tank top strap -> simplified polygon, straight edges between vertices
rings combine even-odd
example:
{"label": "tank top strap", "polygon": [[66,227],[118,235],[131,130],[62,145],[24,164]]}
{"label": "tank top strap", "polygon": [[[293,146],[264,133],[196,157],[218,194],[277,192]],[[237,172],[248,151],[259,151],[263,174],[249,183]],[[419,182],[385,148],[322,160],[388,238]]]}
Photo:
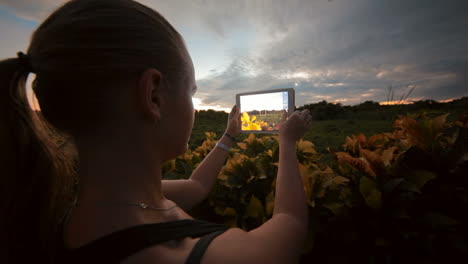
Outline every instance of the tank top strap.
{"label": "tank top strap", "polygon": [[212,233],[221,231],[223,232],[228,229],[226,226],[201,220],[187,219],[175,221],[140,225],[127,228],[107,235],[97,239],[77,249],[64,249],[60,257],[67,263],[118,263],[133,254],[148,247],[171,240],[181,239],[185,237],[200,237]]}
{"label": "tank top strap", "polygon": [[212,240],[221,234],[225,232],[225,230],[220,230],[222,231],[216,231],[212,233],[208,234],[204,236],[196,243],[191,252],[185,264],[199,264],[205,252]]}

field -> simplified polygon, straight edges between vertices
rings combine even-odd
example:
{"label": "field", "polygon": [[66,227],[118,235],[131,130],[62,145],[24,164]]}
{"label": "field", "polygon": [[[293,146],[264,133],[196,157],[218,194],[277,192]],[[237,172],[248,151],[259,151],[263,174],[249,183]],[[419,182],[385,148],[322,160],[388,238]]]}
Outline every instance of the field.
{"label": "field", "polygon": [[[405,115],[417,118],[422,116],[429,117],[434,117],[445,113],[449,114],[446,121],[453,122],[462,114],[466,114],[468,109],[468,97],[464,97],[447,103],[439,103],[430,100],[418,101],[410,105],[398,105],[382,106],[377,103],[369,101],[353,106],[343,106],[339,104],[328,103],[325,101],[300,107],[296,110],[310,109],[314,120],[311,130],[305,134],[304,139],[311,141],[316,145],[317,151],[322,152],[327,152],[325,148],[336,149],[340,149],[344,143],[346,136],[356,135],[361,133],[368,136],[384,132],[392,132],[392,123],[395,118],[400,115]],[[215,132],[219,138],[226,128],[228,114],[223,112],[218,112],[211,110],[207,111],[197,111],[195,117],[195,123],[189,144],[192,150],[201,145],[205,138],[205,132]],[[271,120],[267,120],[258,115],[256,119],[271,123]],[[248,134],[240,134],[239,140],[245,139]]]}
{"label": "field", "polygon": [[[346,136],[362,133],[367,136],[384,132],[391,132],[391,121],[385,120],[341,120],[318,120],[314,121],[311,130],[305,134],[304,139],[313,142],[316,146],[317,151],[321,152],[326,151],[326,147],[337,149],[339,149],[342,145]],[[227,114],[223,115],[215,112],[211,113],[199,114],[196,118],[190,142],[191,149],[198,147],[205,139],[205,132],[215,132],[219,138],[226,128],[227,120]],[[245,139],[248,134],[240,134],[239,140]]]}
{"label": "field", "polygon": [[311,130],[304,135],[304,140],[312,141],[315,144],[317,151],[322,152],[326,150],[326,147],[337,149],[341,148],[346,136],[355,135],[362,133],[367,136],[384,132],[392,132],[391,122],[384,120],[318,120],[313,122]]}

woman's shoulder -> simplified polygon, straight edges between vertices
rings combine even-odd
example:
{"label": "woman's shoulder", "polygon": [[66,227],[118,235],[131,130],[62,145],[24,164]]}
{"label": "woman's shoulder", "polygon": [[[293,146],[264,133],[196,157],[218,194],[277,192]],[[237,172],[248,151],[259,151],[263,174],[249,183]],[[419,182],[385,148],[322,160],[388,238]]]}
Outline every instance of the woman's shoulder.
{"label": "woman's shoulder", "polygon": [[[160,244],[150,247],[140,251],[126,259],[121,263],[128,264],[155,263],[180,264],[187,263],[187,260],[194,257],[194,252],[200,243],[200,237],[194,238],[190,237],[186,237],[178,241],[172,241],[168,243]],[[201,259],[200,263],[206,264],[215,263],[240,263],[239,255],[243,254],[237,250],[245,237],[246,232],[238,228],[230,228],[218,235],[210,241],[208,246],[201,253]]]}
{"label": "woman's shoulder", "polygon": [[[118,255],[123,256],[128,255],[123,263],[147,263],[151,258],[153,263],[155,259],[164,260],[162,263],[184,263],[183,258],[188,256],[201,237],[214,232],[224,233],[228,228],[223,225],[197,219],[195,219],[178,207],[173,213],[164,218],[156,218],[149,221],[136,221],[132,223],[120,223],[117,221],[109,221],[113,226],[108,223],[108,226],[104,228],[105,222],[93,221],[79,221],[83,219],[80,211],[75,211],[64,231],[63,242],[63,249],[64,257],[77,259],[78,258],[85,260],[87,257],[97,253],[104,259],[110,255]],[[124,248],[119,252],[114,252],[119,248]]]}
{"label": "woman's shoulder", "polygon": [[182,221],[190,221],[195,219],[180,208],[176,207],[171,212],[160,214],[143,214],[137,211],[133,211],[138,213],[132,213],[132,211],[118,211],[113,208],[110,210],[96,210],[82,206],[74,208],[70,211],[66,221],[61,228],[62,236],[62,243],[66,249],[73,250],[84,246],[96,240],[137,226],[141,226],[147,224],[170,223]]}

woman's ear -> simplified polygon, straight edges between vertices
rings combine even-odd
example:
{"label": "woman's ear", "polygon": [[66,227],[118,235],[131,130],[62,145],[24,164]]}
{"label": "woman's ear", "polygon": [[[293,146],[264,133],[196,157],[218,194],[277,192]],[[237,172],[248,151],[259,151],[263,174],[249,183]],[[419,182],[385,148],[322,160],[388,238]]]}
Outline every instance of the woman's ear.
{"label": "woman's ear", "polygon": [[138,98],[139,104],[145,115],[146,116],[154,121],[159,121],[161,117],[162,91],[162,84],[163,86],[162,78],[162,74],[157,70],[152,68],[144,71],[141,75],[138,90]]}

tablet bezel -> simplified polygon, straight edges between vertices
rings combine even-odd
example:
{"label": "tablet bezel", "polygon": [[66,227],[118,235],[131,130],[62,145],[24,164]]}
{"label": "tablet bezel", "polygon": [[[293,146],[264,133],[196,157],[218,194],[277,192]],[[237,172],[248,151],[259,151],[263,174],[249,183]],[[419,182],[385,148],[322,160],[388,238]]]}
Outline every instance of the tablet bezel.
{"label": "tablet bezel", "polygon": [[[249,92],[236,94],[236,104],[240,109],[241,111],[240,98],[242,96],[248,95],[263,94],[271,93],[284,92],[288,92],[288,116],[292,115],[294,113],[295,109],[295,92],[294,88],[282,88],[280,89],[275,89],[256,91]],[[276,130],[259,131],[257,130],[242,130],[242,127],[240,133],[248,133],[269,134],[276,134],[280,131]]]}

